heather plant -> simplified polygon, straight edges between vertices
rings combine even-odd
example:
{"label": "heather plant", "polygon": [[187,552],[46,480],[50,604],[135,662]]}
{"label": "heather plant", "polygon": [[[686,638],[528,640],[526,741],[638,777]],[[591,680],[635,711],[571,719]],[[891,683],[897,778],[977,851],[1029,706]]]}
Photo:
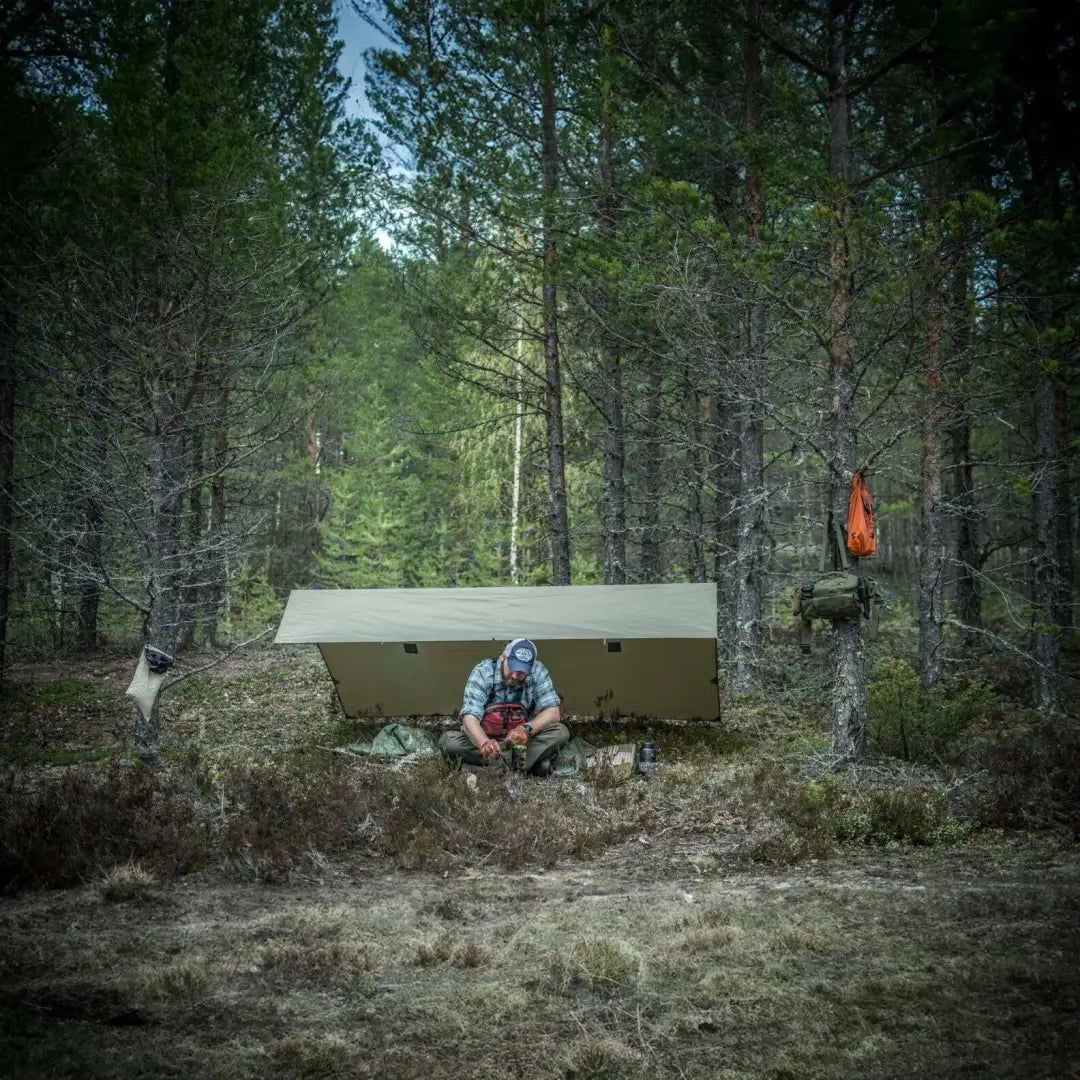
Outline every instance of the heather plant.
{"label": "heather plant", "polygon": [[94,877],[137,856],[150,870],[169,875],[183,873],[202,863],[211,833],[181,776],[160,775],[137,764],[116,761],[104,768],[78,766],[55,776],[16,775],[0,812],[0,889],[67,886]]}
{"label": "heather plant", "polygon": [[848,775],[830,772],[810,775],[804,763],[763,762],[754,770],[750,786],[744,788],[741,806],[758,831],[739,853],[742,860],[783,866],[807,858],[827,858],[843,847],[893,847],[901,845],[931,846],[957,843],[971,834],[972,826],[958,816],[947,795],[943,782],[931,774],[909,776],[897,770],[851,770]]}
{"label": "heather plant", "polygon": [[1049,717],[1039,712],[1015,709],[999,715],[993,725],[972,734],[963,749],[961,764],[978,779],[963,790],[963,809],[971,821],[981,826],[1010,829],[1060,829],[1076,837],[1080,815],[1080,726],[1075,718]]}
{"label": "heather plant", "polygon": [[484,776],[474,792],[439,760],[396,771],[366,760],[355,764],[336,756],[301,754],[258,761],[232,761],[214,765],[190,754],[176,766],[147,767],[120,762],[103,768],[79,767],[57,776],[17,777],[0,812],[0,881],[6,889],[71,885],[87,877],[123,874],[119,868],[137,856],[148,872],[170,876],[213,865],[242,880],[281,882],[318,872],[328,858],[385,858],[405,869],[435,869],[483,863],[508,869],[551,866],[562,858],[597,853],[631,832],[652,811],[629,786],[607,788],[602,808],[571,786],[529,783],[515,800],[498,774]]}

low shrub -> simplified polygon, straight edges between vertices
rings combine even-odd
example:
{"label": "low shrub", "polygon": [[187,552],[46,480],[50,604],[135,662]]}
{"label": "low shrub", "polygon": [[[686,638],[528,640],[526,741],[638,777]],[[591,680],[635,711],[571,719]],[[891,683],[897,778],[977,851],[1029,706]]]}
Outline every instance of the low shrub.
{"label": "low shrub", "polygon": [[0,889],[71,885],[138,857],[149,870],[166,874],[183,873],[199,864],[206,847],[207,830],[182,778],[167,779],[149,769],[121,761],[100,770],[87,766],[66,770],[57,777],[37,774],[21,775],[15,778],[0,811]]}
{"label": "low shrub", "polygon": [[320,873],[327,856],[388,858],[402,868],[441,870],[449,866],[481,863],[508,868],[551,865],[561,858],[595,853],[639,829],[651,807],[635,801],[631,784],[607,790],[602,808],[571,784],[529,780],[518,798],[511,794],[498,773],[484,774],[474,790],[439,759],[399,769],[371,761],[355,763],[338,756],[303,754],[265,761],[207,765],[194,755],[177,763],[152,768],[120,762],[104,768],[81,767],[56,775],[37,773],[18,774],[0,808],[0,889],[71,885],[138,858],[149,873],[169,876],[216,864],[243,880],[283,882]]}
{"label": "low shrub", "polygon": [[1030,829],[1051,828],[1068,830],[1075,836],[1080,835],[1080,728],[1075,719],[1048,716],[1032,711],[1014,710],[995,725],[969,739],[963,753],[963,764],[974,772],[979,781],[968,786],[963,793],[967,815],[985,827]]}
{"label": "low shrub", "polygon": [[45,716],[61,711],[90,712],[95,711],[110,700],[110,693],[93,679],[62,677],[36,686],[15,687],[7,688],[4,697],[0,699],[0,716],[24,717],[29,714]]}
{"label": "low shrub", "polygon": [[844,845],[887,847],[902,844],[929,846],[956,843],[968,836],[972,827],[957,817],[943,791],[924,783],[914,783],[902,777],[887,775],[873,779],[849,779],[831,772],[809,780],[798,771],[773,763],[759,769],[755,775],[761,796],[760,811],[771,816],[771,828],[765,820],[740,854],[748,861],[784,865],[806,857],[825,858]]}
{"label": "low shrub", "polygon": [[867,687],[867,731],[870,741],[879,751],[909,760],[947,761],[954,750],[958,738],[996,704],[991,689],[982,683],[972,683],[955,692],[941,685],[929,691],[921,689],[918,671],[905,659],[887,658],[879,662],[879,677]]}
{"label": "low shrub", "polygon": [[885,846],[904,843],[925,846],[954,842],[965,835],[965,828],[954,816],[942,791],[924,786],[848,784],[835,774],[826,774],[822,779],[810,782],[799,792],[796,811],[791,815],[792,823],[809,837],[818,836],[829,842]]}

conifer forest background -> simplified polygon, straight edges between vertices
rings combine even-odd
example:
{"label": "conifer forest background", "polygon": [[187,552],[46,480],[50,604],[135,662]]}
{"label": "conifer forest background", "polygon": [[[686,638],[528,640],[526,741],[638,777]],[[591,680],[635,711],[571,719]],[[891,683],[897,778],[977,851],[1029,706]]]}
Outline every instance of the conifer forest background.
{"label": "conifer forest background", "polygon": [[[883,631],[892,659],[909,664],[923,692],[965,683],[976,655],[1010,665],[1018,697],[1049,717],[1070,712],[1076,689],[1077,402],[1080,305],[1080,8],[981,0],[750,0],[725,6],[694,0],[387,0],[353,5],[380,44],[365,55],[368,116],[349,111],[333,0],[12,0],[0,9],[0,673],[21,657],[64,657],[105,647],[225,650],[276,625],[289,589],[716,581],[721,688],[731,696],[767,692],[770,649],[799,655],[790,613],[793,589],[818,566],[827,521],[844,521],[853,470],[864,470],[877,504],[878,554],[863,564],[884,596]],[[849,619],[815,644],[835,661],[830,710],[836,749],[861,752],[869,679],[863,627]]]}

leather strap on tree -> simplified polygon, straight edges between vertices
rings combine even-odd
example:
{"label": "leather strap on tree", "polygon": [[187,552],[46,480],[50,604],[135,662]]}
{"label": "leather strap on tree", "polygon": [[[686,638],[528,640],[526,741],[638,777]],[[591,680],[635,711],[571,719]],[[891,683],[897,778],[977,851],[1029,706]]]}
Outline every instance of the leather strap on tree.
{"label": "leather strap on tree", "polygon": [[[819,570],[822,574],[833,569],[848,570],[848,564],[845,540],[839,524],[834,518],[830,510],[827,519],[824,534]],[[830,555],[830,548],[835,541],[835,551],[838,555],[838,565],[831,564]]]}

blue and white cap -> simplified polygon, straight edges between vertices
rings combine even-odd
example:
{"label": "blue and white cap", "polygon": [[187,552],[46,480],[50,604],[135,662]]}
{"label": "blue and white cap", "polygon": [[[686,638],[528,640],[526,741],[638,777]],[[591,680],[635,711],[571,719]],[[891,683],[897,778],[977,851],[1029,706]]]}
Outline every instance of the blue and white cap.
{"label": "blue and white cap", "polygon": [[535,645],[531,640],[523,638],[516,638],[509,642],[503,651],[509,670],[530,674],[537,656],[537,650]]}

